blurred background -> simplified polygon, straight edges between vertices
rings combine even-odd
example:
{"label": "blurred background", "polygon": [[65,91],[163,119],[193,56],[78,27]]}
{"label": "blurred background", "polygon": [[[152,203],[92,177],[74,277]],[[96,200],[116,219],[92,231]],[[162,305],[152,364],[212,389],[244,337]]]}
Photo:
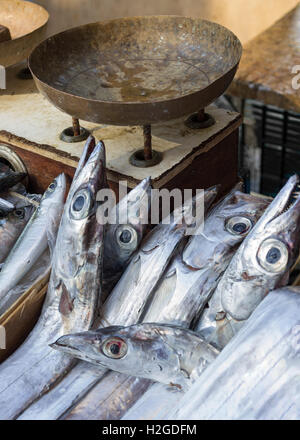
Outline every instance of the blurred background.
{"label": "blurred background", "polygon": [[197,16],[220,23],[230,29],[245,43],[272,24],[283,15],[297,4],[299,0],[175,0],[72,0],[38,0],[34,2],[46,7],[50,14],[49,35],[77,25],[123,16],[168,14],[192,16]]}

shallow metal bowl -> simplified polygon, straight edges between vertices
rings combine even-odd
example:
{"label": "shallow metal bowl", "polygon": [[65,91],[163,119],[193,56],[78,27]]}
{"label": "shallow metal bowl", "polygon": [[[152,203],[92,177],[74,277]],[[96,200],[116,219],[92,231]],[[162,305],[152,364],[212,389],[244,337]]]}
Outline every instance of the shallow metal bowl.
{"label": "shallow metal bowl", "polygon": [[12,39],[0,43],[0,65],[7,67],[15,64],[27,58],[35,46],[42,41],[45,36],[46,28],[49,18],[48,12],[42,7],[36,4],[27,1],[15,0],[0,0],[0,24],[8,28],[10,32]]}
{"label": "shallow metal bowl", "polygon": [[241,43],[233,33],[222,26],[197,18],[190,18],[178,16],[147,16],[117,19],[80,26],[58,34],[47,39],[34,50],[29,59],[29,66],[39,89],[56,107],[76,118],[98,123],[104,123],[120,125],[142,125],[169,120],[189,114],[206,106],[224,92],[232,81],[239,63],[242,51]]}

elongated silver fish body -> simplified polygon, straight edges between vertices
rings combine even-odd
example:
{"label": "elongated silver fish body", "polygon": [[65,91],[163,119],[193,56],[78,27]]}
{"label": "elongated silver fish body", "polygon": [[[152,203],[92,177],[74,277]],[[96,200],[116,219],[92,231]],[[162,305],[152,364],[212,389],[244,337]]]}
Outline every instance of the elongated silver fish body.
{"label": "elongated silver fish body", "polygon": [[[167,270],[161,278],[142,317],[144,322],[163,322],[169,324],[178,324],[188,327],[203,307],[216,286],[218,280],[225,269],[238,245],[250,229],[248,221],[256,222],[268,204],[264,199],[248,196],[239,192],[237,187],[227,197],[216,206],[206,219],[203,231],[199,234],[191,237],[187,246],[179,248],[172,259]],[[120,375],[118,385],[114,373],[110,373],[78,404],[66,418],[71,419],[90,418],[95,419],[108,418],[120,418],[126,411],[139,397],[147,385],[145,379],[140,379],[139,382],[128,380],[127,388],[123,385],[125,381],[124,376]],[[125,391],[109,400],[105,395],[105,391],[109,386],[109,381],[113,381],[117,389]],[[244,221],[246,229],[243,234],[237,233],[232,228],[227,231],[224,227],[230,219],[231,224],[240,224]],[[201,262],[199,256],[200,250],[207,258]],[[161,385],[160,396],[165,392],[165,388]],[[130,386],[134,387],[134,392],[129,392]],[[234,223],[231,219],[237,219]],[[146,394],[151,393],[150,389]],[[245,220],[244,215],[248,215]]]}
{"label": "elongated silver fish body", "polygon": [[58,311],[64,333],[68,327],[79,328],[90,328],[96,316],[95,303],[102,303],[101,292],[103,255],[104,228],[102,224],[97,221],[97,212],[98,204],[96,200],[98,191],[106,184],[105,163],[105,148],[103,143],[99,142],[87,159],[82,168],[78,169],[69,192],[60,226],[53,257],[53,267],[48,289],[52,294],[47,296],[45,304],[45,313],[51,314],[53,307]]}
{"label": "elongated silver fish body", "polygon": [[46,191],[39,206],[34,212],[5,261],[0,272],[0,314],[4,313],[11,304],[12,300],[8,292],[24,277],[33,266],[39,257],[44,253],[48,246],[50,230],[55,237],[57,232],[63,208],[66,186],[65,176],[62,174],[56,178]]}
{"label": "elongated silver fish body", "polygon": [[138,399],[137,399],[132,407],[128,407],[127,411],[120,411],[120,416],[121,420],[162,420],[167,417],[172,408],[173,408],[182,400],[185,395],[183,391],[179,392],[175,387],[170,386],[168,387],[157,382],[155,383],[151,382],[151,384],[145,392],[140,394]]}
{"label": "elongated silver fish body", "polygon": [[242,329],[228,344],[213,364],[209,366],[184,397],[169,413],[167,418],[172,419],[194,420],[199,419],[257,419],[261,420],[280,419],[300,419],[300,346],[299,342],[300,320],[300,288],[287,287],[273,291],[260,303]]}
{"label": "elongated silver fish body", "polygon": [[298,176],[293,176],[288,181],[242,244],[234,256],[217,288],[211,301],[201,317],[196,329],[206,340],[221,349],[225,346],[231,338],[243,325],[257,306],[270,290],[288,282],[289,271],[295,262],[299,254],[300,236],[300,197],[294,200],[293,196],[299,181]]}
{"label": "elongated silver fish body", "polygon": [[16,286],[9,291],[9,294],[14,303],[18,299],[35,283],[42,277],[44,277],[51,269],[51,254],[48,248],[39,258],[35,264],[31,269],[19,282]]}
{"label": "elongated silver fish body", "polygon": [[105,152],[103,143],[99,143],[88,157],[88,148],[85,148],[83,155],[87,156],[85,160],[81,160],[81,168],[77,172],[70,189],[64,209],[53,255],[53,266],[47,294],[40,319],[35,327],[23,345],[0,366],[0,419],[11,419],[16,418],[34,401],[49,390],[75,364],[71,358],[54,351],[48,346],[54,339],[71,331],[83,331],[91,328],[96,315],[101,294],[101,280],[103,252],[103,225],[97,222],[96,213],[98,206],[96,200],[97,192],[103,187],[105,179]]}
{"label": "elongated silver fish body", "polygon": [[[170,224],[160,224],[153,229],[146,237],[139,250],[133,257],[130,264],[103,307],[101,315],[101,326],[105,327],[111,325],[130,325],[139,321],[146,305],[150,299],[170,260],[185,236],[185,232],[188,226],[184,220],[186,206],[178,208]],[[216,189],[214,188],[198,196],[194,199],[194,203],[199,203],[200,199],[205,202],[206,207],[210,205],[216,196]]]}
{"label": "elongated silver fish body", "polygon": [[[113,290],[102,308],[99,328],[106,327],[111,324],[124,326],[134,324],[138,322],[146,304],[174,253],[185,236],[185,231],[188,226],[183,220],[186,210],[186,206],[179,208],[170,224],[159,224],[144,239],[140,248],[134,255],[120,280]],[[95,377],[95,369],[90,373],[88,364],[82,362],[74,367],[61,383],[56,386],[53,390],[38,401],[22,415],[19,419],[56,419],[61,417],[84,396],[87,395],[87,411],[89,408],[89,402],[88,393],[100,380],[108,370],[104,368],[98,371],[98,377]],[[204,199],[206,209],[212,203],[217,193],[217,189],[213,188],[205,192]],[[203,202],[203,194],[198,196]],[[200,201],[194,200],[195,203]]]}
{"label": "elongated silver fish body", "polygon": [[116,223],[107,225],[105,229],[104,250],[103,273],[103,297],[106,298],[119,280],[134,253],[138,248],[142,240],[147,229],[147,223],[143,218],[139,219],[139,212],[144,208],[149,209],[151,202],[151,178],[146,178],[119,202],[116,207]]}
{"label": "elongated silver fish body", "polygon": [[[154,297],[153,303],[145,317],[145,321],[158,318],[163,322],[173,322],[189,327],[197,318],[212,295],[237,248],[254,226],[264,212],[269,203],[267,199],[244,194],[236,188],[211,211],[206,219],[203,231],[198,235],[192,237],[182,253],[177,271],[176,283],[169,284],[167,276],[160,285],[162,291],[158,291]],[[174,396],[174,390],[158,385],[154,385],[139,399],[127,413],[119,411],[125,419],[143,418],[150,419],[154,417],[160,418],[162,414],[167,412],[174,402],[182,397],[182,392]],[[173,285],[173,289],[168,289],[171,285]],[[197,374],[202,374],[200,369]],[[180,317],[185,319],[179,320]]]}
{"label": "elongated silver fish body", "polygon": [[52,347],[64,352],[74,355],[78,358],[106,368],[126,374],[149,379],[177,387],[179,389],[185,388],[192,377],[198,375],[197,371],[204,370],[208,364],[212,362],[220,352],[205,342],[195,333],[181,327],[163,324],[149,323],[143,323],[127,327],[117,326],[109,327],[95,331],[66,335],[60,338]]}

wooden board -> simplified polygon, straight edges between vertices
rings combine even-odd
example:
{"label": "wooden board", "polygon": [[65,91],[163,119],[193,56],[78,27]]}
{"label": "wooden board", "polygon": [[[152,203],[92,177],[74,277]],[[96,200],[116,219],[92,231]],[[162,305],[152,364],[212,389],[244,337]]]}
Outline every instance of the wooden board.
{"label": "wooden board", "polygon": [[245,45],[243,54],[239,69],[235,78],[228,91],[231,94],[238,97],[258,100],[268,105],[273,105],[288,110],[293,110],[300,113],[300,91],[292,88],[292,79],[297,75],[292,73],[293,66],[300,65],[300,3],[296,8],[291,11],[269,28]]}
{"label": "wooden board", "polygon": [[24,139],[19,138],[4,131],[0,132],[0,143],[9,147],[21,158],[26,167],[29,176],[28,183],[28,190],[33,193],[38,193],[42,194],[57,175],[61,173],[65,173],[67,180],[67,189],[69,189],[77,166],[78,160],[73,158],[69,155],[57,157],[57,155],[53,153],[49,145],[45,150],[43,145],[38,145],[31,143]]}
{"label": "wooden board", "polygon": [[5,327],[6,337],[6,349],[0,349],[0,363],[4,361],[26,338],[38,320],[42,306],[47,290],[50,273],[50,267],[34,284],[31,288],[26,291],[0,318],[0,326]]}
{"label": "wooden board", "polygon": [[[234,123],[234,126],[229,126],[223,134],[223,138],[216,136],[204,143],[201,148],[196,148],[186,155],[181,162],[161,175],[159,179],[152,179],[153,188],[203,189],[216,184],[221,184],[222,190],[220,194],[225,194],[238,180],[238,129]],[[29,188],[31,192],[42,193],[57,175],[63,172],[67,175],[68,186],[70,185],[79,159],[65,153],[59,153],[53,147],[34,143],[2,130],[0,134],[0,143],[10,147],[22,159],[29,173]],[[131,187],[135,187],[142,179],[130,179],[125,169],[123,173],[116,173],[113,179],[108,172],[108,183],[118,197],[118,182],[125,179]]]}

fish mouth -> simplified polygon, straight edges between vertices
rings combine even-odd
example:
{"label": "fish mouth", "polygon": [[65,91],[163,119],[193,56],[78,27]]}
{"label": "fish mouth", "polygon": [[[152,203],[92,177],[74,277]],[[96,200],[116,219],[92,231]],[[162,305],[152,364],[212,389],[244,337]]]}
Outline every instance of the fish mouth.
{"label": "fish mouth", "polygon": [[[296,174],[290,178],[286,184],[275,198],[270,206],[271,213],[272,215],[269,221],[270,222],[277,219],[281,216],[288,213],[290,214],[293,210],[300,208],[300,187],[299,178]],[[272,204],[276,204],[273,209]]]}
{"label": "fish mouth", "polygon": [[66,177],[64,173],[59,174],[56,178],[56,179],[58,187],[63,188],[61,187],[65,188],[66,184]]}
{"label": "fish mouth", "polygon": [[73,179],[75,180],[78,176],[79,174],[86,164],[96,145],[96,141],[94,137],[95,136],[90,135],[86,142],[80,159],[74,176]]}
{"label": "fish mouth", "polygon": [[73,346],[70,346],[62,342],[56,341],[48,346],[60,352],[65,355],[68,355],[74,358],[91,363],[95,364],[96,362],[92,359],[89,356],[89,355],[80,350],[80,349]]}
{"label": "fish mouth", "polygon": [[94,162],[97,163],[101,160],[104,165],[106,161],[105,154],[105,147],[103,142],[101,141],[96,142],[95,136],[90,135],[86,142],[80,159],[73,178],[73,182],[78,179],[81,174],[86,167],[88,163]]}
{"label": "fish mouth", "polygon": [[66,352],[73,354],[77,356],[80,354],[84,356],[89,345],[94,345],[98,342],[99,338],[97,338],[93,332],[84,332],[82,333],[77,333],[61,336],[58,340],[48,346],[54,349]]}
{"label": "fish mouth", "polygon": [[87,357],[82,351],[83,348],[86,347],[89,341],[84,337],[81,335],[77,335],[73,334],[75,335],[67,335],[63,336],[53,343],[48,345],[54,349],[71,355],[78,358],[78,357],[83,358],[83,357]]}
{"label": "fish mouth", "polygon": [[293,192],[291,192],[291,194],[289,198],[287,203],[286,210],[290,209],[292,207],[299,201],[300,197],[300,183],[299,181],[295,184]]}
{"label": "fish mouth", "polygon": [[152,188],[151,177],[147,177],[142,181],[126,195],[119,201],[117,215],[117,222],[123,222],[124,220],[131,224],[138,230],[143,230],[147,225],[147,218],[145,218],[146,222],[142,222],[139,218],[139,211],[141,207],[147,207],[148,209],[146,214],[149,215],[148,213],[151,203],[151,190]]}
{"label": "fish mouth", "polygon": [[93,334],[88,334],[88,332],[84,333],[72,334],[63,336],[53,343],[48,345],[52,348],[60,352],[68,355],[77,359],[102,367],[106,367],[105,363],[101,362],[101,354],[99,351],[99,359],[97,355],[98,348],[101,344],[96,337],[96,340]]}

